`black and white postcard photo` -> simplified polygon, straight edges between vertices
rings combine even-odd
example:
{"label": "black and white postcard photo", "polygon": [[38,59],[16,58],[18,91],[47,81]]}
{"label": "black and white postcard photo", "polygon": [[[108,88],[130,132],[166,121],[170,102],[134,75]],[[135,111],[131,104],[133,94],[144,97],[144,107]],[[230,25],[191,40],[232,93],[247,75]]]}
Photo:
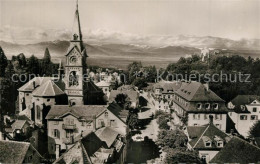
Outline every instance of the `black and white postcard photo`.
{"label": "black and white postcard photo", "polygon": [[260,164],[260,0],[0,0],[0,164],[230,164]]}

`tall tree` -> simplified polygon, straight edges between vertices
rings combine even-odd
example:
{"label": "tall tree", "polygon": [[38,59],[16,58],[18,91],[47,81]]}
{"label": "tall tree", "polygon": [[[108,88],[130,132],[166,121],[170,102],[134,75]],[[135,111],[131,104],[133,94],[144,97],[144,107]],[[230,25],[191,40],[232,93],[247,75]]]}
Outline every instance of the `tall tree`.
{"label": "tall tree", "polygon": [[28,71],[27,72],[31,74],[37,74],[35,75],[39,74],[39,63],[37,57],[36,57],[33,55],[29,58],[28,63],[28,68],[27,66]]}
{"label": "tall tree", "polygon": [[185,163],[189,164],[191,163],[202,164],[203,162],[199,157],[198,152],[194,151],[187,151],[179,149],[169,149],[167,152],[166,158],[165,159],[165,163],[174,164]]}
{"label": "tall tree", "polygon": [[51,62],[51,56],[49,51],[47,47],[45,50],[45,51],[44,55],[43,60],[46,64],[50,64]]}
{"label": "tall tree", "polygon": [[5,75],[5,70],[8,64],[7,59],[4,52],[2,48],[0,46],[0,77],[4,77]]}

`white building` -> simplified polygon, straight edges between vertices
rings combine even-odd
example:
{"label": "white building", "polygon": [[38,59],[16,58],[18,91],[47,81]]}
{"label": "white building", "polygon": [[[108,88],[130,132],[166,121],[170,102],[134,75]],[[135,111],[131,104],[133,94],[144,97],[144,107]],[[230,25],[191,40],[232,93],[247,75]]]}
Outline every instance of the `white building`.
{"label": "white building", "polygon": [[235,127],[239,134],[243,135],[244,137],[248,137],[248,133],[253,124],[257,122],[259,120],[260,116],[260,96],[254,95],[239,95],[236,97],[228,103],[229,113],[229,115],[233,122],[235,123]]}

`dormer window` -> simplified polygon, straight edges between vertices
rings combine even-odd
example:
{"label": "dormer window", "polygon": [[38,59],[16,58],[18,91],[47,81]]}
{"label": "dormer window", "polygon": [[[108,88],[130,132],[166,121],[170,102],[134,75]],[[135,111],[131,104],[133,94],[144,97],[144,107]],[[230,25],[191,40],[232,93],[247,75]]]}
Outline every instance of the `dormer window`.
{"label": "dormer window", "polygon": [[223,139],[218,136],[214,136],[214,140],[217,147],[223,147],[224,143],[223,144]]}
{"label": "dormer window", "polygon": [[246,106],[242,105],[240,106],[242,111],[245,111],[245,107]]}
{"label": "dormer window", "polygon": [[203,136],[202,139],[204,143],[205,147],[211,147],[212,145],[212,141],[209,137],[205,136]]}
{"label": "dormer window", "polygon": [[208,103],[206,103],[205,106],[206,109],[210,109],[210,104]]}
{"label": "dormer window", "polygon": [[201,103],[197,103],[197,109],[201,109],[202,105]]}
{"label": "dormer window", "polygon": [[213,104],[213,108],[216,109],[218,109],[218,103],[214,103],[216,104]]}
{"label": "dormer window", "polygon": [[253,112],[257,112],[257,108],[255,106],[253,109]]}
{"label": "dormer window", "polygon": [[206,143],[205,141],[205,147],[211,147],[211,141],[207,141]]}
{"label": "dormer window", "polygon": [[223,147],[223,141],[217,141],[217,147]]}

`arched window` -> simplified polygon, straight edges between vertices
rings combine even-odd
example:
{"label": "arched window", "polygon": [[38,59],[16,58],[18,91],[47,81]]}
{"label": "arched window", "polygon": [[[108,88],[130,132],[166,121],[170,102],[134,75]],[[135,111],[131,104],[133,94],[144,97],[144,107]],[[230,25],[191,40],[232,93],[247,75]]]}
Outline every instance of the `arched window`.
{"label": "arched window", "polygon": [[108,116],[108,112],[106,110],[105,115],[106,119]]}

